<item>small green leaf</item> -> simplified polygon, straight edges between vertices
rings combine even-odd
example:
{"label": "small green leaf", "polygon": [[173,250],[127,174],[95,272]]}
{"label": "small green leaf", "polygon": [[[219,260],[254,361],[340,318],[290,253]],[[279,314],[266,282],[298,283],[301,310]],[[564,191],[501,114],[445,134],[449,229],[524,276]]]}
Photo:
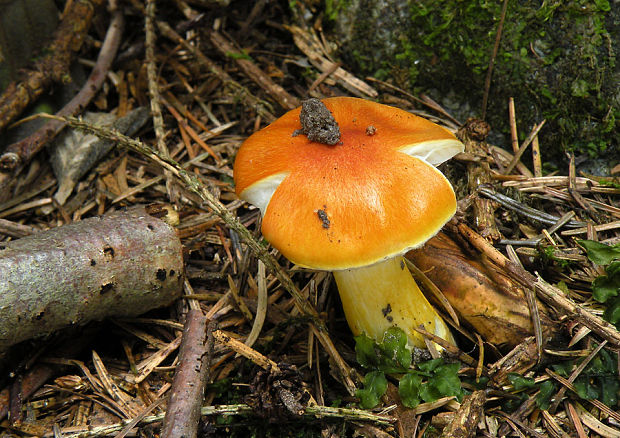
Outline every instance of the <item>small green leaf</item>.
{"label": "small green leaf", "polygon": [[611,6],[608,0],[595,0],[594,2],[600,11],[606,12],[611,10]]}
{"label": "small green leaf", "polygon": [[517,373],[509,373],[507,377],[512,384],[515,390],[519,391],[525,389],[531,388],[535,386],[535,380],[532,378],[528,378],[524,377]]}
{"label": "small green leaf", "polygon": [[595,386],[591,384],[590,379],[586,378],[578,378],[574,383],[574,387],[577,395],[583,399],[590,400],[599,398],[599,391]]}
{"label": "small green leaf", "polygon": [[432,385],[431,381],[422,384],[419,393],[420,397],[426,402],[432,402],[438,400],[442,396],[436,388]]}
{"label": "small green leaf", "polygon": [[502,403],[502,410],[505,412],[510,413],[514,411],[526,401],[531,397],[525,392],[521,392],[514,397],[516,398],[509,398]]}
{"label": "small green leaf", "polygon": [[606,272],[607,275],[601,276],[595,279],[592,284],[593,294],[593,298],[602,303],[606,302],[609,298],[614,297],[619,295],[620,287],[620,261],[615,261],[607,267]]}
{"label": "small green leaf", "polygon": [[620,259],[620,244],[610,246],[596,241],[586,240],[580,240],[577,242],[586,249],[588,258],[593,262],[599,265],[605,265],[610,264],[613,260]]}
{"label": "small green leaf", "polygon": [[615,261],[611,263],[606,267],[606,273],[610,278],[614,278],[618,280],[618,285],[620,288],[620,261]]}
{"label": "small green leaf", "polygon": [[355,343],[356,358],[358,363],[363,367],[368,368],[376,367],[379,363],[379,359],[376,352],[375,347],[375,342],[370,338],[364,334],[362,334],[354,337]]}
{"label": "small green leaf", "polygon": [[434,359],[423,362],[418,363],[417,365],[418,369],[419,369],[424,372],[429,373],[436,369],[436,368],[444,363],[444,362],[442,358],[436,358],[438,359]]}
{"label": "small green leaf", "polygon": [[568,378],[572,372],[572,371],[574,367],[574,361],[567,361],[560,363],[551,365],[554,371],[563,377]]}
{"label": "small green leaf", "polygon": [[342,399],[338,398],[336,398],[331,402],[330,406],[336,408],[340,407],[344,404],[343,403]]}
{"label": "small green leaf", "polygon": [[379,347],[386,359],[384,371],[389,373],[406,371],[411,366],[412,356],[411,352],[407,347],[408,340],[407,336],[403,330],[397,327],[391,327],[385,332],[383,340]]}
{"label": "small green leaf", "polygon": [[356,395],[360,400],[360,407],[364,409],[371,409],[375,407],[379,404],[380,398],[387,390],[387,380],[383,372],[379,371],[372,371],[367,373],[364,379],[364,388],[356,390]]}
{"label": "small green leaf", "polygon": [[547,410],[550,406],[550,402],[552,397],[555,392],[556,387],[553,381],[547,380],[540,384],[540,388],[535,400],[537,405],[539,409],[543,410]]}
{"label": "small green leaf", "polygon": [[559,281],[555,286],[567,295],[569,294],[569,289],[565,281]]}
{"label": "small green leaf", "polygon": [[415,408],[421,402],[419,393],[422,381],[422,376],[413,372],[408,372],[399,382],[399,394],[402,401],[403,405],[409,408]]}
{"label": "small green leaf", "polygon": [[226,52],[224,55],[228,57],[236,60],[240,59],[252,61],[254,60],[247,53],[241,52]]}
{"label": "small green leaf", "polygon": [[463,392],[458,374],[460,367],[459,363],[444,364],[442,359],[437,360],[433,360],[418,364],[418,367],[422,366],[427,369],[432,369],[431,376],[426,383],[422,384],[420,391],[420,397],[426,402],[432,402],[442,397],[451,396],[457,396],[457,399],[462,400]]}
{"label": "small green leaf", "polygon": [[472,387],[476,390],[483,390],[488,388],[488,382],[490,381],[489,377],[482,376],[481,375],[479,379],[471,378],[464,378],[460,380],[464,383],[466,383]]}
{"label": "small green leaf", "polygon": [[603,318],[607,321],[616,326],[620,331],[620,296],[607,303],[607,307],[603,314]]}
{"label": "small green leaf", "polygon": [[617,362],[617,355],[610,353],[607,349],[602,349],[597,356],[601,361],[601,365],[604,371],[609,373],[616,374],[618,369]]}
{"label": "small green leaf", "polygon": [[601,391],[601,401],[606,405],[612,407],[617,405],[618,401],[618,393],[620,389],[620,381],[616,376],[599,379],[600,383]]}
{"label": "small green leaf", "polygon": [[461,383],[458,374],[460,367],[460,363],[452,363],[439,366],[436,370],[433,379],[435,386],[442,395],[443,396],[449,396],[454,395],[459,396],[461,393]]}

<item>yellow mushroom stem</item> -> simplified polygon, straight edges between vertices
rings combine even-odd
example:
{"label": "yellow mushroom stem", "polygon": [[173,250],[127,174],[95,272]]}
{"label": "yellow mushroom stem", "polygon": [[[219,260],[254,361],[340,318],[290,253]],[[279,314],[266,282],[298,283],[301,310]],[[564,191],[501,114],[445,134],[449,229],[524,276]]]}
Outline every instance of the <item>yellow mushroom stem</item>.
{"label": "yellow mushroom stem", "polygon": [[454,340],[446,324],[423,295],[409,271],[402,256],[398,256],[366,267],[337,271],[333,272],[339,291],[347,321],[354,335],[364,334],[380,343],[385,331],[392,326],[399,326],[408,336],[410,346],[426,348],[423,336],[413,329],[421,326],[428,331],[455,345]]}

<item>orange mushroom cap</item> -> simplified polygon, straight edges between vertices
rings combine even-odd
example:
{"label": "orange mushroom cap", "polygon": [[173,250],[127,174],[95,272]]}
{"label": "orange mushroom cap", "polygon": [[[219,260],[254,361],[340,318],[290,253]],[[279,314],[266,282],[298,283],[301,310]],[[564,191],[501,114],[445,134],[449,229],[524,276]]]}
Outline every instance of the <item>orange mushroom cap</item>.
{"label": "orange mushroom cap", "polygon": [[300,108],[290,111],[270,125],[255,133],[242,144],[234,164],[234,177],[237,194],[243,199],[260,207],[263,214],[262,233],[269,242],[291,261],[302,266],[318,269],[335,270],[366,266],[397,255],[421,245],[440,230],[456,211],[456,199],[450,182],[433,166],[463,150],[463,145],[447,130],[429,121],[399,109],[357,98],[338,97],[321,100],[333,115],[340,128],[341,142],[333,146],[311,141],[304,135],[292,135],[301,128]]}

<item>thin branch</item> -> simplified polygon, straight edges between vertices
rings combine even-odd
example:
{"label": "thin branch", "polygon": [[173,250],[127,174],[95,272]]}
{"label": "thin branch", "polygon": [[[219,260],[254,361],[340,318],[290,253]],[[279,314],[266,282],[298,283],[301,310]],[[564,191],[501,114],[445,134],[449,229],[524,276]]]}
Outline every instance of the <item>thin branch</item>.
{"label": "thin branch", "polygon": [[156,139],[157,148],[162,155],[168,156],[169,152],[164,140],[165,135],[163,117],[160,103],[161,99],[157,83],[157,70],[155,60],[155,50],[156,36],[154,27],[155,7],[156,9],[155,0],[147,0],[145,22],[145,48],[146,66],[150,99],[150,103]]}
{"label": "thin branch", "polygon": [[482,112],[481,117],[484,121],[486,114],[487,106],[490,87],[493,68],[494,68],[494,63],[498,53],[499,45],[501,40],[501,36],[507,8],[508,0],[504,0],[502,7],[501,15],[496,35],[496,38],[486,77],[485,80],[485,86],[482,105]]}
{"label": "thin branch", "polygon": [[[319,421],[323,418],[336,418],[351,421],[363,421],[372,422],[379,425],[392,425],[396,419],[383,415],[377,414],[364,410],[338,407],[318,406],[309,406],[304,408],[303,416]],[[60,430],[64,438],[89,438],[101,436],[107,436],[115,432],[121,431],[130,420],[125,420],[111,425],[99,426],[86,426],[84,431],[75,432],[75,427],[71,428],[74,432]],[[253,408],[244,404],[234,405],[203,406],[200,413],[203,416],[254,416]],[[162,421],[164,417],[164,413],[145,417],[139,424],[144,425],[150,424]]]}
{"label": "thin branch", "polygon": [[[158,151],[164,156],[169,156],[169,150],[164,140],[165,136],[164,123],[160,102],[161,98],[159,91],[157,80],[158,76],[155,59],[155,46],[157,37],[155,31],[155,23],[156,0],[147,0],[146,4],[145,25],[145,51],[147,78],[150,100],[149,98],[157,147]],[[169,199],[175,203],[175,197],[172,186],[172,178],[169,172],[165,171],[166,187]]]}
{"label": "thin branch", "polygon": [[[115,10],[95,65],[88,79],[77,95],[56,114],[61,117],[72,115],[84,109],[92,99],[101,87],[116,55],[124,28],[124,18],[122,10]],[[9,185],[12,179],[32,158],[39,151],[48,143],[64,128],[65,123],[60,119],[50,121],[28,137],[18,142],[8,146],[0,157],[0,200],[10,195]]]}
{"label": "thin branch", "polygon": [[183,437],[196,438],[200,417],[200,410],[203,403],[205,386],[209,378],[209,368],[208,359],[213,346],[213,326],[206,317],[201,310],[190,309],[186,315],[186,320],[179,355],[179,359],[172,386],[161,436],[165,438],[179,438]]}
{"label": "thin branch", "polygon": [[53,41],[42,51],[45,55],[40,58],[33,67],[26,72],[24,80],[18,83],[10,83],[0,97],[0,130],[4,129],[8,124],[18,116],[34,101],[45,92],[52,83],[62,81],[68,70],[75,53],[79,50],[91,25],[96,8],[102,4],[104,0],[84,1],[68,2],[61,21],[56,30]]}

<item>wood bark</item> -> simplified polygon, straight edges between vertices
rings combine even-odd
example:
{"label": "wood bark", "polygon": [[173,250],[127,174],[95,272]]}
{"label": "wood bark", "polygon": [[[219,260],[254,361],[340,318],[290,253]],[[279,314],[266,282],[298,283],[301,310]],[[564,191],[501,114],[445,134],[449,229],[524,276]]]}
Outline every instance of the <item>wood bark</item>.
{"label": "wood bark", "polygon": [[209,378],[209,365],[210,353],[213,347],[213,326],[200,310],[190,310],[187,315],[179,357],[179,363],[176,370],[162,431],[161,436],[165,438],[193,438],[197,436],[200,417],[200,411],[203,403],[205,386]]}
{"label": "wood bark", "polygon": [[80,325],[109,317],[135,316],[157,307],[168,305],[182,293],[183,265],[182,247],[174,229],[163,221],[149,215],[144,208],[139,207],[105,216],[91,218],[9,242],[0,243],[0,352],[14,344],[71,325]]}

